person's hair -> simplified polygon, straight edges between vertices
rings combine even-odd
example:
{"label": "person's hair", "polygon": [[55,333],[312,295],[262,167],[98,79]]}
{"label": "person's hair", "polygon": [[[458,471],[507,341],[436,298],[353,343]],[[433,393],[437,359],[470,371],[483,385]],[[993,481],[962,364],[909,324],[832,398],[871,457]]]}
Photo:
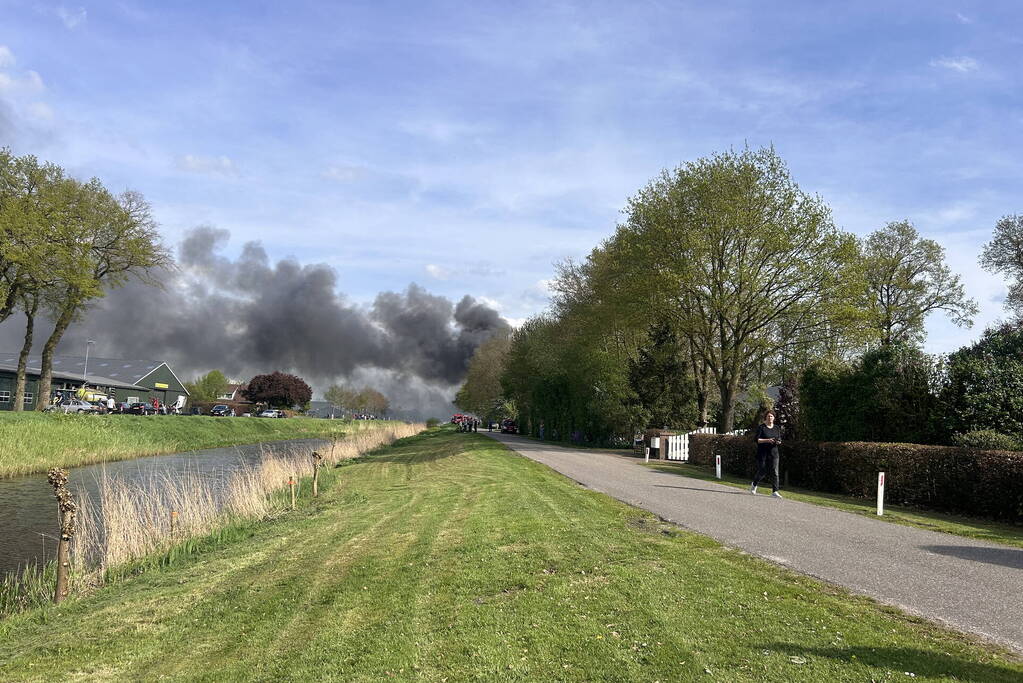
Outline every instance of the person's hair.
{"label": "person's hair", "polygon": [[776,417],[775,411],[771,410],[766,410],[763,416],[763,419],[766,420],[766,417],[769,415]]}

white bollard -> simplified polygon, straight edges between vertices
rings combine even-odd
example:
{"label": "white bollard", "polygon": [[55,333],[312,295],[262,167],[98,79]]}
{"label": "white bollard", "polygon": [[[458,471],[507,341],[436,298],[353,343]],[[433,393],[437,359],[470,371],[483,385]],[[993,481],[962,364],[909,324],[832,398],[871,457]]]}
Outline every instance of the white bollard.
{"label": "white bollard", "polygon": [[716,455],[715,462],[716,460],[716,476],[719,480],[722,478],[721,457],[720,455]]}
{"label": "white bollard", "polygon": [[644,452],[645,450],[645,462],[649,464],[650,449],[649,447],[645,447]]}
{"label": "white bollard", "polygon": [[877,499],[877,516],[883,516],[884,495],[885,479],[885,474],[883,471],[878,474]]}

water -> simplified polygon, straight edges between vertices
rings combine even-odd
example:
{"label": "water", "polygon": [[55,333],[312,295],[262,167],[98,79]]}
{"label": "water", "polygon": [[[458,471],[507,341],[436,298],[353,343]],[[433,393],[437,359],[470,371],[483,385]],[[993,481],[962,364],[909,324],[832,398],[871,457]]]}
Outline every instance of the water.
{"label": "water", "polygon": [[[84,466],[69,471],[69,488],[76,494],[83,490],[95,498],[99,482],[104,475],[133,481],[140,485],[147,485],[160,476],[189,473],[211,478],[218,482],[225,482],[241,465],[259,461],[265,452],[284,453],[297,449],[308,450],[324,445],[325,441],[317,439],[294,440],[211,449]],[[0,479],[0,574],[17,570],[29,563],[49,561],[55,557],[58,526],[56,499],[43,473],[10,479]]]}

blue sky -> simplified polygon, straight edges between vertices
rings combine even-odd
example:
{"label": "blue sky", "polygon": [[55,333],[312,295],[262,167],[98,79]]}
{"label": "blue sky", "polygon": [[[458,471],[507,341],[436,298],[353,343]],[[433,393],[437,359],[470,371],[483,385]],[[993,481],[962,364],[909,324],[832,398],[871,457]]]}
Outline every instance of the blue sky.
{"label": "blue sky", "polygon": [[774,144],[803,188],[821,194],[833,209],[837,225],[863,235],[891,220],[909,219],[926,235],[939,241],[982,309],[974,331],[960,331],[938,317],[929,321],[929,350],[952,351],[1000,315],[1004,283],[978,269],[976,257],[999,216],[1023,212],[1023,2],[1007,1],[504,3],[462,2],[292,2],[56,3],[0,0],[0,144],[56,162],[80,176],[99,176],[111,189],[136,188],[151,201],[169,243],[199,223],[230,229],[235,252],[249,239],[261,240],[272,257],[331,263],[351,300],[368,301],[380,290],[399,290],[414,281],[441,295],[483,297],[514,321],[542,309],[552,261],[583,256],[613,229],[625,199],[664,167],[735,146]]}

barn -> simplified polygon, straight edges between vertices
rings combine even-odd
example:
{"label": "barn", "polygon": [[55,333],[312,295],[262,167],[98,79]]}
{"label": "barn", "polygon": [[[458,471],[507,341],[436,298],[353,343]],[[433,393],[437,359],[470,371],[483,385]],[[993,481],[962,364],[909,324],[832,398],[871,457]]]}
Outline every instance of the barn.
{"label": "barn", "polygon": [[[111,395],[119,402],[148,402],[155,398],[169,406],[179,401],[179,397],[188,397],[187,390],[167,362],[155,360],[114,359],[90,356],[86,365],[86,356],[57,355],[53,360],[53,378],[52,387],[55,392],[75,391],[84,385],[106,395]],[[19,353],[0,353],[0,411],[13,409],[17,366]],[[32,410],[38,401],[37,388],[41,365],[40,355],[32,355],[28,357],[25,408]]]}

